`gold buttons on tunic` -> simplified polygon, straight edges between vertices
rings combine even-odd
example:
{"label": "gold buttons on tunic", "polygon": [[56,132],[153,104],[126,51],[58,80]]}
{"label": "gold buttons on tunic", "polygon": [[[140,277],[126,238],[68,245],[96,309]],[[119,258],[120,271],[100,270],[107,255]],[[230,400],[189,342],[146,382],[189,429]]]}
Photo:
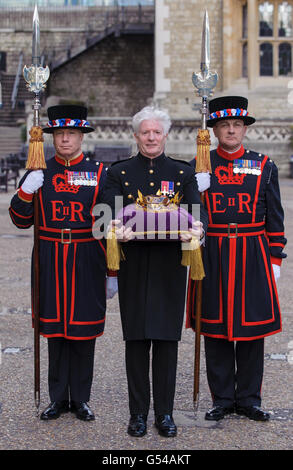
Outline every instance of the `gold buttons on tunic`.
{"label": "gold buttons on tunic", "polygon": [[182,174],[185,172],[182,170],[180,170],[179,173]]}
{"label": "gold buttons on tunic", "polygon": [[181,184],[182,183],[178,182],[177,181],[176,186],[180,186]]}
{"label": "gold buttons on tunic", "polygon": [[154,172],[153,168],[152,170],[151,168],[149,171],[150,174],[153,174]]}
{"label": "gold buttons on tunic", "polygon": [[154,186],[154,182],[150,182],[150,186]]}
{"label": "gold buttons on tunic", "polygon": [[132,194],[128,194],[127,198],[128,196],[128,199],[133,199],[133,195]]}
{"label": "gold buttons on tunic", "polygon": [[126,180],[125,185],[125,186],[129,186],[129,184]]}
{"label": "gold buttons on tunic", "polygon": [[125,175],[126,173],[124,169],[123,171],[122,169],[121,174]]}

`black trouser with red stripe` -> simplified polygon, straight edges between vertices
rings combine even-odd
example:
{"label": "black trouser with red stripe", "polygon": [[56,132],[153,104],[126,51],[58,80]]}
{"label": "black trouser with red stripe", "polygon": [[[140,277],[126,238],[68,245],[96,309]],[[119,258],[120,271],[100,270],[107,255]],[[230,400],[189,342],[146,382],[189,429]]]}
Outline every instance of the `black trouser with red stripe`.
{"label": "black trouser with red stripe", "polygon": [[213,338],[204,336],[207,373],[208,382],[212,396],[214,406],[232,407],[235,404],[239,406],[260,406],[261,402],[261,388],[263,375],[264,357],[264,339],[248,341],[237,341],[236,343],[223,339]]}
{"label": "black trouser with red stripe", "polygon": [[93,375],[95,342],[95,339],[85,340],[69,340],[65,338],[48,338],[49,368],[48,378],[49,386],[49,394],[52,402],[57,401],[70,400],[78,402],[85,402],[89,401]]}
{"label": "black trouser with red stripe", "polygon": [[142,340],[138,341],[126,341],[126,368],[128,384],[129,402],[130,414],[148,414],[150,403],[150,350],[152,345],[152,375],[153,391],[154,411],[156,415],[172,414],[175,391],[177,362],[178,345],[178,341],[150,340]]}

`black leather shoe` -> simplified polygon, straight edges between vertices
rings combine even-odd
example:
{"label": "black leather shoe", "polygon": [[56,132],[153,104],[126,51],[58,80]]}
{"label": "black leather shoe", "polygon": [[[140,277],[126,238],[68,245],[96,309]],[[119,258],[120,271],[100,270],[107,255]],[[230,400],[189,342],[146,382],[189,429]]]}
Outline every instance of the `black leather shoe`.
{"label": "black leather shoe", "polygon": [[173,420],[173,419],[172,415],[156,415],[155,420],[155,425],[157,428],[160,435],[166,437],[175,437],[177,434],[177,428]]}
{"label": "black leather shoe", "polygon": [[236,412],[238,415],[242,415],[247,417],[250,419],[257,421],[268,421],[270,418],[270,414],[267,412],[263,411],[260,407],[256,406],[236,406]]}
{"label": "black leather shoe", "polygon": [[51,402],[48,406],[41,414],[40,419],[42,420],[46,420],[57,419],[61,414],[69,411],[69,402],[67,401],[62,401],[58,402]]}
{"label": "black leather shoe", "polygon": [[78,419],[85,421],[90,421],[95,419],[95,415],[87,404],[86,402],[78,402],[72,401],[71,404],[71,411],[75,414]]}
{"label": "black leather shoe", "polygon": [[218,405],[209,410],[205,415],[205,419],[208,420],[214,421],[218,421],[224,418],[225,415],[230,414],[234,412],[234,407],[226,407],[220,406]]}
{"label": "black leather shoe", "polygon": [[132,414],[130,418],[128,427],[127,431],[129,435],[136,437],[141,437],[145,435],[147,431],[147,423],[146,425],[147,419],[147,415],[139,414]]}

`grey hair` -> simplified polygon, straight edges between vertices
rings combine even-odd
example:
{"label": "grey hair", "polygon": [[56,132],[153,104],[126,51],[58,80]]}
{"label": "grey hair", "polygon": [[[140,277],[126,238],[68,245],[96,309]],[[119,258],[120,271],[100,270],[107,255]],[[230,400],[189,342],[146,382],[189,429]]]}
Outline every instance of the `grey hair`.
{"label": "grey hair", "polygon": [[171,120],[167,112],[153,106],[146,106],[140,111],[134,115],[132,121],[132,125],[134,133],[138,133],[140,125],[141,125],[142,121],[147,120],[154,120],[160,122],[164,130],[164,134],[167,134],[171,126]]}

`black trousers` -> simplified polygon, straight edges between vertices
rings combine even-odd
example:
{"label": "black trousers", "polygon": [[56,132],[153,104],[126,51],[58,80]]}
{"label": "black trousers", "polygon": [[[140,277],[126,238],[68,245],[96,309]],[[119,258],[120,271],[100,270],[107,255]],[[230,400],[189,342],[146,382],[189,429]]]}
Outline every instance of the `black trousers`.
{"label": "black trousers", "polygon": [[125,341],[126,363],[126,369],[128,384],[129,404],[130,414],[148,414],[150,403],[150,353],[152,345],[152,383],[153,393],[154,411],[156,415],[167,414],[172,414],[175,391],[178,348],[178,341],[148,340],[143,340],[139,341]]}
{"label": "black trousers", "polygon": [[48,338],[49,369],[48,373],[49,393],[51,401],[61,401],[66,400],[81,401],[85,402],[89,401],[93,375],[94,359],[95,339],[87,340],[70,340],[63,338]]}
{"label": "black trousers", "polygon": [[205,351],[208,383],[211,391],[214,406],[221,405],[219,406],[229,407],[235,404],[242,406],[260,406],[261,402],[261,388],[263,375],[264,357],[264,339],[248,341],[237,341],[236,343],[223,339],[211,338],[205,336]]}

